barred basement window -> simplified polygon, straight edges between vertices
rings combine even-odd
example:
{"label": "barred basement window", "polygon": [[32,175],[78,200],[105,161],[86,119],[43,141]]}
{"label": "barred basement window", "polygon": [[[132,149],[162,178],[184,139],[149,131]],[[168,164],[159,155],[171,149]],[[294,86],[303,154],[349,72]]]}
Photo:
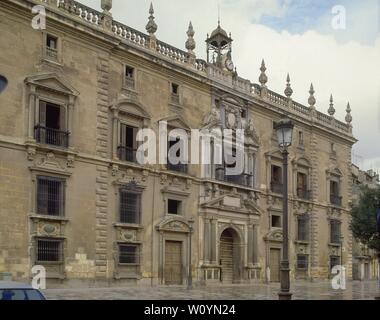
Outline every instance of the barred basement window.
{"label": "barred basement window", "polygon": [[308,269],[308,255],[306,255],[298,254],[297,257],[297,269]]}
{"label": "barred basement window", "polygon": [[37,178],[37,213],[42,215],[59,216],[64,216],[64,180],[49,177],[39,176]]}
{"label": "barred basement window", "polygon": [[140,224],[140,217],[141,209],[140,211],[141,203],[141,194],[127,190],[120,189],[120,222],[123,223]]}
{"label": "barred basement window", "polygon": [[61,262],[63,261],[62,256],[62,241],[60,240],[37,240],[37,257],[36,257],[38,262]]}
{"label": "barred basement window", "polygon": [[139,245],[119,245],[119,263],[122,264],[139,264],[140,258]]}

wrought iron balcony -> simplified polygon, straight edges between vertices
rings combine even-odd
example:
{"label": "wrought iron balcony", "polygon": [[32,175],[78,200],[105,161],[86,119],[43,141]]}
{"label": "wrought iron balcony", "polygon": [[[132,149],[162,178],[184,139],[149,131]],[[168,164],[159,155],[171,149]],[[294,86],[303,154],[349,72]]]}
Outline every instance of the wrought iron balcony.
{"label": "wrought iron balcony", "polygon": [[130,88],[131,89],[135,89],[135,81],[133,77],[126,76],[125,79],[125,83],[126,87]]}
{"label": "wrought iron balcony", "polygon": [[171,94],[171,103],[174,104],[179,105],[180,103],[179,95],[177,94]]}
{"label": "wrought iron balcony", "polygon": [[301,199],[308,200],[312,199],[311,198],[311,191],[309,190],[304,189],[306,188],[298,188],[297,191],[297,197]]}
{"label": "wrought iron balcony", "polygon": [[167,166],[167,170],[172,171],[183,173],[187,173],[188,172],[188,168],[187,164],[174,164],[168,163]]}
{"label": "wrought iron balcony", "polygon": [[50,59],[56,61],[58,60],[58,51],[56,49],[48,47],[46,47],[46,56]]}
{"label": "wrought iron balcony", "polygon": [[342,197],[337,195],[331,194],[330,195],[330,203],[337,206],[342,206]]}
{"label": "wrought iron balcony", "polygon": [[271,182],[271,190],[273,193],[282,194],[283,192],[283,184],[276,182]]}
{"label": "wrought iron balcony", "polygon": [[129,147],[122,146],[118,146],[117,150],[118,154],[118,158],[122,161],[137,163],[137,159],[136,156],[137,150]]}
{"label": "wrought iron balcony", "polygon": [[251,174],[231,175],[227,175],[225,172],[225,168],[223,167],[219,167],[221,168],[216,168],[216,175],[215,173],[216,180],[222,181],[230,183],[247,187],[253,187],[253,175]]}
{"label": "wrought iron balcony", "polygon": [[37,125],[35,128],[35,138],[38,143],[46,144],[65,148],[68,148],[69,144],[69,132],[65,131],[61,131],[56,129],[48,128],[43,126]]}

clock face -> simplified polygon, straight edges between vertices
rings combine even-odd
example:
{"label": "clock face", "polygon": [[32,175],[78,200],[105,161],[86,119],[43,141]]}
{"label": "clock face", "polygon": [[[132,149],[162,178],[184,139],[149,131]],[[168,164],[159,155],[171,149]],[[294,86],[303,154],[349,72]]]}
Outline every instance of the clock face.
{"label": "clock face", "polygon": [[229,59],[227,59],[225,64],[227,69],[230,71],[233,71],[234,67],[233,61]]}

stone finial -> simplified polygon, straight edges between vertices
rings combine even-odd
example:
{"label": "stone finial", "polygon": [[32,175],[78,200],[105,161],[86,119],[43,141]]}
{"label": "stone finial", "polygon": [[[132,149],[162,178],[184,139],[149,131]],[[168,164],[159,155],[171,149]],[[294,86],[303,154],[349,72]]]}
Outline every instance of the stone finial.
{"label": "stone finial", "polygon": [[288,72],[286,82],[287,82],[285,91],[284,92],[286,96],[286,97],[291,98],[292,94],[293,94],[293,90],[292,90],[290,82],[290,77]]}
{"label": "stone finial", "polygon": [[109,12],[112,8],[112,0],[101,0],[101,7],[103,10],[104,11]]}
{"label": "stone finial", "polygon": [[195,33],[193,27],[192,22],[190,21],[187,33],[188,38],[185,44],[186,49],[190,52],[188,53],[193,53],[193,51],[196,47],[196,44],[194,38]]}
{"label": "stone finial", "polygon": [[158,27],[154,20],[155,19],[154,14],[154,10],[153,5],[151,2],[149,11],[150,17],[149,15],[149,20],[146,26],[146,30],[151,36],[154,35],[158,28]]}
{"label": "stone finial", "polygon": [[334,107],[333,97],[331,93],[330,100],[330,106],[328,110],[328,114],[332,117],[333,117],[336,111]]}
{"label": "stone finial", "polygon": [[265,65],[265,62],[263,58],[260,70],[261,72],[259,79],[259,83],[260,82],[262,87],[266,87],[266,83],[268,82],[268,78],[265,72],[267,69]]}
{"label": "stone finial", "polygon": [[308,102],[310,106],[310,108],[315,109],[316,100],[314,96],[315,93],[314,88],[312,82],[310,88],[309,92],[310,96],[309,97]]}
{"label": "stone finial", "polygon": [[345,119],[345,121],[349,124],[351,124],[353,119],[351,113],[352,109],[351,111],[350,103],[348,103],[346,110],[346,114],[347,112]]}

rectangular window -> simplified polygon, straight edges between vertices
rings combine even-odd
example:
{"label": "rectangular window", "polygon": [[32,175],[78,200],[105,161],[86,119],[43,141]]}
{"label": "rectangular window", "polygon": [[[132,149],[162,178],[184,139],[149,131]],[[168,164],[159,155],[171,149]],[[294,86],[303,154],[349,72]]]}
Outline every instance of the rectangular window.
{"label": "rectangular window", "polygon": [[334,266],[340,265],[340,257],[338,256],[330,256],[330,272]]}
{"label": "rectangular window", "polygon": [[42,215],[57,216],[64,216],[64,180],[54,178],[38,176],[37,179],[37,213]]}
{"label": "rectangular window", "polygon": [[120,192],[120,223],[140,224],[140,220],[141,210],[140,211],[141,203],[141,194],[127,190],[122,189]]}
{"label": "rectangular window", "polygon": [[178,137],[175,141],[168,140],[167,148],[168,147],[167,167],[168,170],[173,171],[184,173],[188,173],[187,172],[188,167],[187,167],[186,163],[181,163],[175,164],[171,163],[169,155],[171,154],[171,150],[174,146],[174,151],[176,148],[176,153],[172,155],[177,158],[181,158],[181,150],[180,145],[182,142]]}
{"label": "rectangular window", "polygon": [[168,199],[168,214],[172,214],[179,215],[181,214],[181,211],[182,201],[175,200],[171,199]]}
{"label": "rectangular window", "polygon": [[283,192],[282,175],[282,168],[278,166],[274,165],[272,165],[271,170],[271,191],[277,193],[281,193]]}
{"label": "rectangular window", "polygon": [[340,206],[342,203],[342,198],[340,197],[339,182],[337,181],[332,180],[331,182],[330,180],[330,203],[335,205]]}
{"label": "rectangular window", "polygon": [[135,69],[131,67],[127,66],[125,68],[125,76],[126,86],[132,88],[136,87],[135,86]]}
{"label": "rectangular window", "polygon": [[122,264],[139,264],[140,256],[139,252],[140,250],[139,245],[119,245],[119,263]]}
{"label": "rectangular window", "polygon": [[281,216],[273,215],[271,217],[271,226],[274,228],[280,228],[282,227],[281,222]]}
{"label": "rectangular window", "polygon": [[299,217],[298,218],[297,222],[298,228],[298,237],[297,237],[299,241],[309,241],[309,218],[307,215],[303,215]]}
{"label": "rectangular window", "polygon": [[53,60],[57,60],[58,58],[58,38],[51,35],[47,35],[46,40],[46,54],[47,58],[49,58]]}
{"label": "rectangular window", "polygon": [[60,240],[50,240],[40,239],[38,240],[37,241],[37,256],[36,258],[38,262],[61,262],[63,261],[62,252],[62,241]]}
{"label": "rectangular window", "polygon": [[304,145],[304,136],[302,131],[299,131],[298,134],[298,142],[300,146]]}
{"label": "rectangular window", "polygon": [[179,85],[174,83],[172,83],[171,86],[171,93],[174,95],[178,95],[179,93]]}
{"label": "rectangular window", "polygon": [[298,254],[297,257],[297,269],[301,269],[303,270],[308,269],[308,255]]}
{"label": "rectangular window", "polygon": [[302,199],[309,199],[309,194],[307,184],[307,175],[303,173],[299,172],[297,174],[297,196]]}
{"label": "rectangular window", "polygon": [[51,145],[63,147],[68,148],[68,138],[69,134],[66,130],[66,111],[65,107],[44,101],[40,101],[39,106],[39,119],[38,124],[35,128],[35,137],[37,142]]}
{"label": "rectangular window", "polygon": [[139,129],[136,127],[129,126],[125,124],[121,123],[120,128],[120,144],[118,148],[118,156],[120,160],[125,161],[132,162],[137,163],[136,154],[138,148],[137,137],[137,133]]}
{"label": "rectangular window", "polygon": [[336,244],[340,244],[341,240],[340,238],[341,234],[341,222],[336,220],[331,220],[330,223],[330,242]]}

